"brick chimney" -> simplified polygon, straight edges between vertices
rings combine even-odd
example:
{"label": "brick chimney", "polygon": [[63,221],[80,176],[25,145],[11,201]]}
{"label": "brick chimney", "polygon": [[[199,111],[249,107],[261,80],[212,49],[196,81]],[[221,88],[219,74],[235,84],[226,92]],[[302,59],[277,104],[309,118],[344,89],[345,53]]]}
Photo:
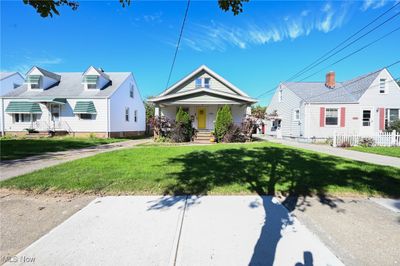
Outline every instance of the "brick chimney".
{"label": "brick chimney", "polygon": [[326,74],[326,79],[325,86],[332,89],[333,88],[335,87],[335,72],[331,71]]}

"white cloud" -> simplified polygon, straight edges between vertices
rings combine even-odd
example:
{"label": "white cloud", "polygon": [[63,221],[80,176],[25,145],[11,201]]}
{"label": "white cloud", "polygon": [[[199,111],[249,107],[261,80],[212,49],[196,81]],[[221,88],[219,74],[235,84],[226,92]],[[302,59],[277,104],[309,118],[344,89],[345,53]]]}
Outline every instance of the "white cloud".
{"label": "white cloud", "polygon": [[183,44],[192,49],[197,51],[212,50],[224,51],[229,47],[236,47],[242,49],[246,49],[252,46],[265,44],[282,41],[286,39],[293,40],[303,36],[307,36],[314,31],[318,31],[326,33],[341,27],[344,23],[347,17],[347,12],[349,8],[349,4],[342,4],[336,7],[329,3],[325,3],[313,16],[310,10],[303,10],[298,15],[284,16],[276,23],[273,24],[251,23],[241,26],[228,26],[222,23],[211,21],[211,25],[189,24],[183,39]]}
{"label": "white cloud", "polygon": [[33,58],[29,56],[25,56],[24,58],[24,62],[19,63],[9,67],[3,69],[0,71],[9,72],[17,71],[23,74],[25,74],[31,67],[36,66],[43,67],[43,68],[62,63],[64,61],[60,58],[55,57],[37,58]]}
{"label": "white cloud", "polygon": [[382,7],[385,6],[388,1],[386,0],[364,0],[363,5],[362,3],[361,10],[364,11],[365,11],[371,8],[372,9],[377,9]]}

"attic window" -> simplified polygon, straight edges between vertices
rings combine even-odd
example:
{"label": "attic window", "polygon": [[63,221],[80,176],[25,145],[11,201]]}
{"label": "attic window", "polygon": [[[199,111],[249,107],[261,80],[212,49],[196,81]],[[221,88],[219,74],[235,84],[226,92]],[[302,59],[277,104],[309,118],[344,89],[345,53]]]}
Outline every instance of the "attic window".
{"label": "attic window", "polygon": [[385,94],[386,92],[386,79],[380,79],[379,88],[379,93],[381,94]]}
{"label": "attic window", "polygon": [[41,76],[39,75],[29,75],[28,77],[27,75],[26,83],[30,84],[30,88],[33,89],[39,89],[40,87],[40,82]]}
{"label": "attic window", "polygon": [[202,79],[201,78],[197,78],[195,81],[195,86],[196,88],[200,88],[202,85]]}
{"label": "attic window", "polygon": [[94,75],[86,75],[88,76],[84,76],[83,83],[85,83],[87,87],[87,89],[96,89],[97,87],[98,76]]}
{"label": "attic window", "polygon": [[210,78],[204,78],[204,87],[206,88],[210,88]]}

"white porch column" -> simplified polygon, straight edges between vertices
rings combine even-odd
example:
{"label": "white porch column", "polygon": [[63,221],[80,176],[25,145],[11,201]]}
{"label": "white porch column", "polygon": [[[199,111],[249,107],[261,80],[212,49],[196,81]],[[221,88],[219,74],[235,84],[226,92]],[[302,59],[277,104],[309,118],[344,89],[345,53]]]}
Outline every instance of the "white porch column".
{"label": "white porch column", "polygon": [[251,106],[247,106],[246,109],[246,117],[250,116],[251,114]]}
{"label": "white porch column", "polygon": [[155,116],[158,117],[160,116],[160,107],[159,106],[155,106]]}

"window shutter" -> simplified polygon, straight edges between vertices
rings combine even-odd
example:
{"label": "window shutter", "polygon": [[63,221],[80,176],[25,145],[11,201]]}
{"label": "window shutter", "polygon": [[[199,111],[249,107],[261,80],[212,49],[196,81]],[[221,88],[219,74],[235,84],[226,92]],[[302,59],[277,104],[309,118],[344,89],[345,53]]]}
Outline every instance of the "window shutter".
{"label": "window shutter", "polygon": [[320,127],[324,127],[325,125],[325,109],[324,107],[320,107]]}
{"label": "window shutter", "polygon": [[379,108],[379,130],[384,130],[385,128],[385,109],[383,108]]}
{"label": "window shutter", "polygon": [[346,109],[345,107],[341,107],[340,116],[340,127],[345,127],[345,122],[346,116],[345,111],[346,113]]}

